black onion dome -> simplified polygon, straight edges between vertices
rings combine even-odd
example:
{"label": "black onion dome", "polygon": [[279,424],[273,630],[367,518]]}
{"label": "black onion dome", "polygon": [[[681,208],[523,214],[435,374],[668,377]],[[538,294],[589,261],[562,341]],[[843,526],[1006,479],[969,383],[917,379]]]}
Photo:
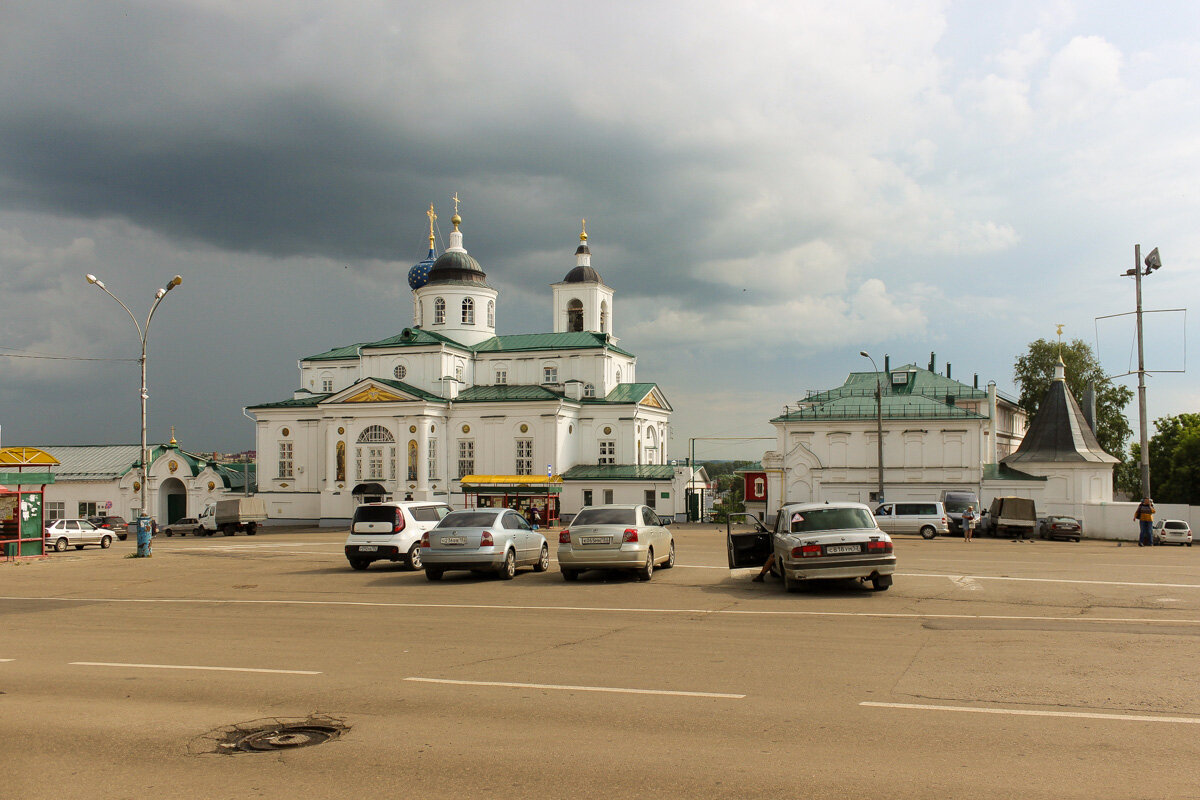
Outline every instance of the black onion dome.
{"label": "black onion dome", "polygon": [[478,262],[466,252],[460,251],[447,251],[438,257],[429,271],[427,283],[434,283],[452,281],[466,281],[486,285],[486,275]]}
{"label": "black onion dome", "polygon": [[603,283],[602,279],[599,273],[595,269],[590,266],[576,266],[565,277],[564,282],[569,283]]}

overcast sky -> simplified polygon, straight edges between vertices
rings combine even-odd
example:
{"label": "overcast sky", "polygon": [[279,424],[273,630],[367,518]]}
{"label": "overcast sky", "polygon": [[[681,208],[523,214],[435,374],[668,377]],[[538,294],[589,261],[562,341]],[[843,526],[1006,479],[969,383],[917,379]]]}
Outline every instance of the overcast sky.
{"label": "overcast sky", "polygon": [[[1194,307],[1200,292],[1200,17],[1193,2],[895,2],[888,0],[754,2],[321,2],[262,0],[8,0],[0,5],[0,420],[5,446],[137,442],[138,338],[129,315],[82,276],[93,272],[144,321],[157,289],[178,272],[184,283],[162,302],[149,332],[150,438],[201,451],[252,448],[253,428],[242,407],[287,398],[299,384],[298,359],[337,346],[392,336],[412,321],[407,269],[425,255],[427,205],[437,205],[444,248],[454,192],[460,196],[465,245],[500,292],[496,325],[502,334],[551,331],[550,289],[573,265],[581,218],[586,217],[594,265],[615,292],[614,334],[638,357],[638,379],[658,382],[675,409],[670,455],[684,457],[691,437],[773,435],[767,420],[810,390],[839,386],[849,371],[871,369],[858,351],[924,366],[936,351],[938,368],[1015,395],[1012,364],[1030,341],[1056,332],[1092,343],[1111,375],[1137,368],[1131,319],[1094,320],[1134,309],[1133,244],[1161,248],[1163,268],[1143,285],[1146,309]],[[1148,317],[1147,369],[1181,370],[1197,315],[1157,314]],[[1194,375],[1162,372],[1148,379],[1150,416],[1200,411],[1200,387]],[[697,442],[698,458],[757,457],[770,443]]]}

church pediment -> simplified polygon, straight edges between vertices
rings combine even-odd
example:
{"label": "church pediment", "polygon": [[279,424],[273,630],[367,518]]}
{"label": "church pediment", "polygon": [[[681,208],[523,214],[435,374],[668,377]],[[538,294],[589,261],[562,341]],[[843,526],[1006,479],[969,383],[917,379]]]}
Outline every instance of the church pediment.
{"label": "church pediment", "polygon": [[661,409],[665,408],[655,392],[653,391],[649,393],[641,400],[640,405]]}
{"label": "church pediment", "polygon": [[322,405],[329,404],[354,403],[354,404],[410,402],[422,399],[414,393],[407,393],[402,390],[388,386],[374,380],[368,380],[347,388],[324,401]]}

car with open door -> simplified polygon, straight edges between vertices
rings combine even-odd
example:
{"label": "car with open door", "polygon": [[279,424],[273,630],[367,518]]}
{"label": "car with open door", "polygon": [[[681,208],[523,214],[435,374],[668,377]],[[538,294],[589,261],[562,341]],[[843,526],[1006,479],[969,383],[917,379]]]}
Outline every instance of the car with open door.
{"label": "car with open door", "polygon": [[896,565],[892,539],[879,528],[871,511],[866,505],[851,502],[791,503],[781,507],[771,528],[752,518],[754,529],[747,532],[726,531],[729,568],[762,567],[772,553],[776,557],[771,571],[781,578],[785,590],[793,591],[806,581],[828,579],[856,579],[871,583],[874,591],[883,591],[891,586]]}

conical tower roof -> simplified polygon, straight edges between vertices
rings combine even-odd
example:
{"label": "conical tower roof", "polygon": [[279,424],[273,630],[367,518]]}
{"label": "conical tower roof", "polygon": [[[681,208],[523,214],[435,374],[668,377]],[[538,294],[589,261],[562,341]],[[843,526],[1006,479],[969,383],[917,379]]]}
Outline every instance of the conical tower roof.
{"label": "conical tower roof", "polygon": [[1035,462],[1074,462],[1115,463],[1119,460],[1103,450],[1082,411],[1066,384],[1064,367],[1061,358],[1055,369],[1055,378],[1048,390],[1018,449],[1000,462],[1011,465]]}

